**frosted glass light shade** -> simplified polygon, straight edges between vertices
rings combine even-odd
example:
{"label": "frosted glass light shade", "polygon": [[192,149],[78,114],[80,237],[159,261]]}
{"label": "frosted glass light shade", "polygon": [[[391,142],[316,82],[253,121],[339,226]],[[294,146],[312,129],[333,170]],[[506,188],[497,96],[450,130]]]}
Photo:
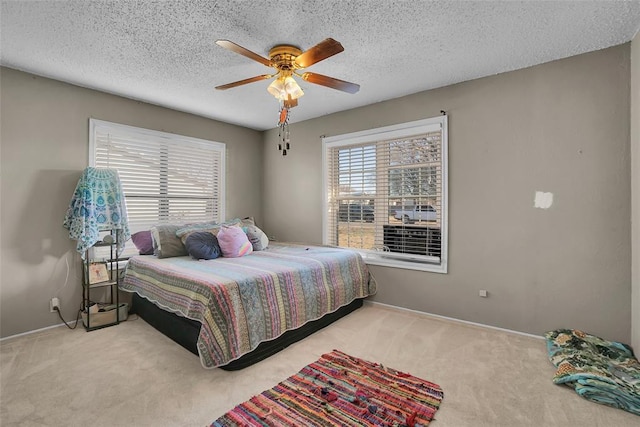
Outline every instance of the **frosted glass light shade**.
{"label": "frosted glass light shade", "polygon": [[268,87],[267,91],[279,100],[287,99],[286,98],[285,86],[283,80],[280,78],[278,78],[272,82]]}
{"label": "frosted glass light shade", "polygon": [[291,99],[296,99],[304,95],[304,93],[300,87],[294,79],[290,75],[284,79],[284,85],[286,94],[290,96]]}
{"label": "frosted glass light shade", "polygon": [[304,95],[304,93],[293,77],[289,76],[284,78],[280,77],[273,81],[268,87],[267,91],[277,99],[282,101],[289,99],[296,99]]}

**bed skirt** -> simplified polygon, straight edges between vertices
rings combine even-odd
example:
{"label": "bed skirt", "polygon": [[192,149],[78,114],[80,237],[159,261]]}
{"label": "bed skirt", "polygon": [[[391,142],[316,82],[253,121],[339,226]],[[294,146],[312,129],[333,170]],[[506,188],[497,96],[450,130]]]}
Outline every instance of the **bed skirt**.
{"label": "bed skirt", "polygon": [[[287,331],[276,339],[260,343],[254,350],[227,364],[219,367],[228,371],[239,370],[258,362],[284,349],[295,342],[299,341],[363,306],[363,298],[359,298],[333,312],[326,314],[319,319],[308,322],[299,328]],[[194,354],[198,355],[197,345],[201,324],[195,321],[164,310],[137,294],[133,293],[131,313],[137,314],[153,327]]]}

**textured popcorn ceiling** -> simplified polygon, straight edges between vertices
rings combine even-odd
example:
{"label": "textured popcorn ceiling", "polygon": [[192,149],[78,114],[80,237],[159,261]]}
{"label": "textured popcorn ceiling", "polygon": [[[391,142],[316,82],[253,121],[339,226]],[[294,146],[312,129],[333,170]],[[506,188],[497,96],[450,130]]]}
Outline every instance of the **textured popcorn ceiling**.
{"label": "textured popcorn ceiling", "polygon": [[229,39],[263,56],[276,44],[294,44],[305,50],[328,37],[341,41],[345,51],[306,70],[361,84],[361,91],[354,95],[303,82],[299,83],[305,92],[298,107],[291,111],[291,121],[295,122],[442,86],[517,69],[631,41],[640,26],[640,1],[541,2],[471,1],[440,1],[436,2],[387,0],[350,1],[270,0],[236,1],[1,1],[0,62],[5,66],[95,89],[260,130],[276,126],[278,103],[267,91],[268,80],[224,91],[213,90],[215,86],[269,72],[269,68],[217,46],[215,39]]}

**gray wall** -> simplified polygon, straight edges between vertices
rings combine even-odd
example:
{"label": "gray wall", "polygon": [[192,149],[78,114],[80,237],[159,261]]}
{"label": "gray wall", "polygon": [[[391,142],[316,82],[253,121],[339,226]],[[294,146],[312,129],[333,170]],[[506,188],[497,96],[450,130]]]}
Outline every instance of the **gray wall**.
{"label": "gray wall", "polygon": [[632,211],[631,215],[632,227],[632,332],[631,343],[637,356],[640,354],[640,33],[637,33],[631,44],[631,156],[632,182],[631,187]]}
{"label": "gray wall", "polygon": [[[443,109],[449,113],[449,231],[449,271],[446,275],[375,266],[370,267],[379,288],[375,301],[407,308],[535,334],[562,327],[581,329],[607,338],[629,342],[631,326],[630,152],[629,131],[630,88],[630,44],[623,45],[516,71],[420,93],[291,125],[293,148],[287,157],[280,157],[276,148],[277,130],[265,132],[263,213],[268,233],[281,240],[294,240],[321,243],[322,191],[321,135],[335,135],[435,116]],[[533,208],[535,191],[553,192],[555,201],[549,210]],[[478,289],[489,290],[489,298],[478,298]],[[298,108],[304,108],[305,102],[323,102],[304,99]]]}
{"label": "gray wall", "polygon": [[[227,143],[227,216],[255,215],[267,233],[278,239],[321,243],[322,170],[320,137],[351,132],[435,116],[442,108],[449,113],[450,139],[450,216],[449,275],[371,266],[380,288],[376,301],[422,311],[537,334],[559,327],[573,327],[640,346],[640,256],[633,256],[633,321],[631,313],[631,181],[638,194],[640,137],[636,118],[630,126],[629,113],[638,118],[640,54],[637,35],[634,43],[409,96],[292,125],[293,150],[283,159],[276,150],[277,131],[258,132],[70,85],[4,68],[0,69],[1,104],[0,305],[0,337],[4,337],[60,323],[56,315],[48,312],[48,300],[56,294],[61,298],[63,315],[74,318],[81,292],[79,258],[61,223],[75,185],[87,162],[89,117]],[[533,209],[534,191],[554,192],[554,205],[548,210]],[[633,228],[634,250],[639,246],[638,227]],[[634,198],[633,219],[639,218],[638,198]],[[487,300],[477,296],[478,289],[490,290]],[[68,284],[64,286],[67,261],[70,269]]]}
{"label": "gray wall", "polygon": [[[49,312],[49,299],[58,292],[64,317],[73,321],[80,304],[81,290],[79,257],[62,222],[77,181],[88,162],[88,129],[90,117],[119,123],[227,143],[227,192],[226,209],[228,217],[252,215],[261,218],[260,181],[262,173],[262,136],[259,132],[71,85],[5,68],[0,68],[1,104],[1,168],[0,287],[0,336],[4,337],[60,323],[56,314]],[[68,265],[70,279],[63,289]]]}

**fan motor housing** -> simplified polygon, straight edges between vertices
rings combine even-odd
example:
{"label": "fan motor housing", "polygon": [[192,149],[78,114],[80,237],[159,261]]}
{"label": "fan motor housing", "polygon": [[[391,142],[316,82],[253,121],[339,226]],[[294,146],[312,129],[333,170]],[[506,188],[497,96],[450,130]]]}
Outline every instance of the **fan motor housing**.
{"label": "fan motor housing", "polygon": [[274,65],[278,70],[292,70],[296,68],[294,62],[297,56],[301,55],[302,51],[297,47],[289,45],[278,45],[269,50],[269,55],[270,59]]}

